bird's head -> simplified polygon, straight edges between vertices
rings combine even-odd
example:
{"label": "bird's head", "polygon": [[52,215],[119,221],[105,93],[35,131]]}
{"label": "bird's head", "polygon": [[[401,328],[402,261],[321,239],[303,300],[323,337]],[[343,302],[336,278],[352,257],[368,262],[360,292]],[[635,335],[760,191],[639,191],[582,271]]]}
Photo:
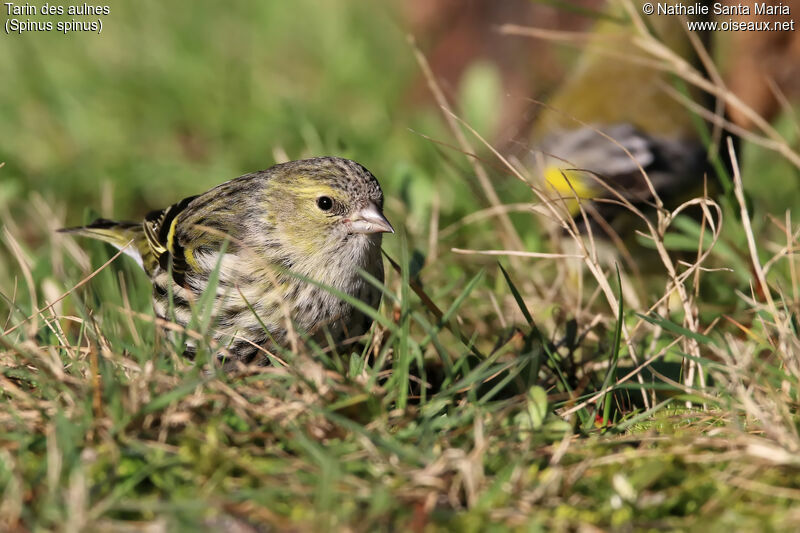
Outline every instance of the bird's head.
{"label": "bird's head", "polygon": [[395,231],[383,213],[383,193],[376,179],[366,168],[355,162],[345,159],[326,157],[291,162],[273,167],[266,191],[268,223],[280,233],[282,244],[300,253],[317,256],[333,252],[344,247],[353,248],[366,248],[372,245],[380,245],[382,233]]}

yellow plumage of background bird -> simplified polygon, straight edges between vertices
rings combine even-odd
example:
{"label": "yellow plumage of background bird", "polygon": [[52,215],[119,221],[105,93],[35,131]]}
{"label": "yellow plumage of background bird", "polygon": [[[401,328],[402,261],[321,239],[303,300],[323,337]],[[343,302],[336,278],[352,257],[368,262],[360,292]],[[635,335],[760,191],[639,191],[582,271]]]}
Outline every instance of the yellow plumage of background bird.
{"label": "yellow plumage of background bird", "polygon": [[326,285],[377,308],[382,294],[361,275],[362,270],[382,282],[381,234],[395,231],[382,213],[383,195],[379,183],[369,171],[354,161],[330,157],[289,162],[230,180],[198,196],[189,197],[165,209],[149,213],[141,223],[117,222],[101,219],[89,225],[60,231],[103,240],[122,250],[137,261],[153,283],[153,299],[156,315],[187,328],[191,322],[193,305],[208,288],[212,277],[217,276],[212,315],[216,320],[213,337],[234,358],[247,362],[257,358],[264,347],[286,344],[291,326],[313,335],[327,331],[335,341],[365,333],[372,320],[318,284]]}
{"label": "yellow plumage of background bird", "polygon": [[[705,173],[709,170],[706,148],[701,140],[697,124],[687,106],[669,94],[665,87],[673,85],[672,75],[665,68],[659,68],[659,61],[636,45],[637,32],[632,23],[622,23],[618,4],[610,6],[608,16],[596,23],[577,63],[568,77],[547,102],[549,109],[542,111],[534,125],[532,136],[537,155],[534,159],[542,180],[556,197],[564,198],[570,215],[574,216],[580,211],[574,195],[581,199],[616,198],[591,173],[632,203],[652,201],[651,191],[641,172],[642,167],[659,195],[668,198],[702,186]],[[642,18],[653,34],[662,44],[688,63],[697,66],[700,61],[684,27],[687,19],[680,16],[654,15]],[[605,216],[610,210],[598,205],[598,209]],[[697,94],[691,94],[696,101],[702,98]],[[633,2],[641,12],[641,2]]]}

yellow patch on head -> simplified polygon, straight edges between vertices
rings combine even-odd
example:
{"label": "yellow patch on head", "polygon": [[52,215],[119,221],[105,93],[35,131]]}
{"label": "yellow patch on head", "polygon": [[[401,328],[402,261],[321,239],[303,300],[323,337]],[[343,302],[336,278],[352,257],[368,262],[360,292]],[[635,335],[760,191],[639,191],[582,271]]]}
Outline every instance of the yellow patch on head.
{"label": "yellow patch on head", "polygon": [[329,184],[325,181],[318,178],[296,175],[288,179],[273,182],[267,194],[268,208],[265,210],[268,222],[277,227],[277,231],[282,234],[285,245],[307,256],[313,255],[327,239],[335,224],[340,223],[341,215],[337,209],[324,211],[318,207],[317,200],[321,197],[326,196],[332,199],[334,203],[349,207],[349,200],[346,192]]}
{"label": "yellow patch on head", "polygon": [[309,206],[313,204],[318,197],[327,196],[339,201],[344,200],[342,197],[342,191],[316,179],[303,176],[296,176],[292,180],[275,184],[273,191],[286,200],[294,201],[300,204],[294,206],[299,209],[304,209],[306,202],[310,202]]}

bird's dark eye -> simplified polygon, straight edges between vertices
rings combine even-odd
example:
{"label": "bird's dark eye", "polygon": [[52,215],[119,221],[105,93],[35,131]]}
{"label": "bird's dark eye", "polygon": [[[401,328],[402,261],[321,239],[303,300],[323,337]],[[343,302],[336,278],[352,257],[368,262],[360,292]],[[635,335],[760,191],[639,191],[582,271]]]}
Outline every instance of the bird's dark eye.
{"label": "bird's dark eye", "polygon": [[322,196],[317,199],[317,206],[323,211],[329,211],[333,206],[333,201],[330,197]]}

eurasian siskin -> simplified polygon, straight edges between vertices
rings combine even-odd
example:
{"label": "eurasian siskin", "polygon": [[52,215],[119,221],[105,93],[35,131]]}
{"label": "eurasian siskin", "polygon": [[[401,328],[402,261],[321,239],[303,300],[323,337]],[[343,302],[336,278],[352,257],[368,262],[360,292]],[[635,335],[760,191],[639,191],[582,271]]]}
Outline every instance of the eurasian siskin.
{"label": "eurasian siskin", "polygon": [[383,270],[381,251],[382,232],[395,232],[382,212],[383,194],[377,179],[361,164],[341,158],[323,157],[280,164],[230,180],[208,191],[147,215],[141,223],[121,222],[100,219],[86,226],[65,229],[61,231],[106,241],[134,258],[152,281],[155,315],[188,328],[195,303],[217,276],[212,312],[216,319],[213,337],[234,358],[242,361],[263,360],[264,350],[276,344],[284,347],[293,328],[324,339],[326,330],[336,342],[365,333],[372,320],[322,286],[329,286],[376,308],[382,293],[362,276],[362,270],[382,282]]}
{"label": "eurasian siskin", "polygon": [[[534,163],[547,187],[564,199],[571,217],[580,211],[574,197],[589,200],[603,198],[618,201],[617,194],[635,204],[653,203],[653,190],[669,205],[690,191],[702,191],[704,177],[710,170],[706,148],[691,109],[668,92],[675,78],[655,53],[638,44],[641,40],[633,24],[619,22],[623,15],[612,4],[606,17],[596,23],[575,69],[547,103],[556,111],[544,110],[534,126],[532,138],[537,149]],[[687,64],[700,68],[698,54],[686,31],[686,18],[656,14],[645,18],[643,22],[662,47]],[[607,204],[596,205],[602,216],[613,218],[622,213]],[[696,101],[704,101],[704,96],[693,90],[691,96]],[[641,12],[641,2],[636,2],[637,9]],[[698,32],[701,39],[708,36]]]}

